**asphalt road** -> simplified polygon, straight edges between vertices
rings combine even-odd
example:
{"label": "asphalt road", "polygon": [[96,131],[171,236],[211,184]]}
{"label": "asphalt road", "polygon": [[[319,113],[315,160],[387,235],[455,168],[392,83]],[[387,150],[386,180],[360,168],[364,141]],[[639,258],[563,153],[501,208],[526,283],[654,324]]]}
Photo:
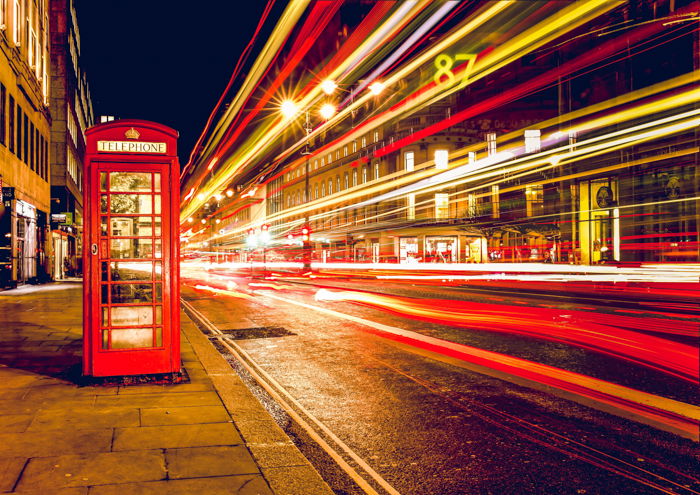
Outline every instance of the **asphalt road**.
{"label": "asphalt road", "polygon": [[[237,289],[220,295],[183,288],[183,298],[224,333],[218,346],[338,493],[365,493],[331,458],[338,455],[378,493],[428,494],[588,494],[699,493],[697,442],[548,393],[546,386],[536,389],[475,371],[449,356],[437,360],[433,353],[387,338],[363,324],[318,311],[309,306],[329,308],[359,318],[574,371],[697,405],[697,389],[687,382],[586,349],[530,337],[480,331],[421,321],[366,305],[337,301],[314,301],[318,287],[277,282],[274,290],[239,278]],[[446,298],[443,288],[392,288],[382,289],[403,296]],[[282,400],[291,406],[292,414],[279,406],[280,400],[258,384],[252,374],[262,374],[267,386],[282,393]],[[527,296],[525,306],[552,306],[552,299]],[[522,305],[523,296],[504,294],[499,304]],[[469,296],[462,291],[457,299],[493,297],[478,291]],[[325,440],[331,454],[318,447],[315,435]],[[567,311],[576,302],[554,301]],[[366,281],[350,288],[371,289]],[[293,418],[302,417],[305,427]],[[602,305],[613,311],[608,300]]]}

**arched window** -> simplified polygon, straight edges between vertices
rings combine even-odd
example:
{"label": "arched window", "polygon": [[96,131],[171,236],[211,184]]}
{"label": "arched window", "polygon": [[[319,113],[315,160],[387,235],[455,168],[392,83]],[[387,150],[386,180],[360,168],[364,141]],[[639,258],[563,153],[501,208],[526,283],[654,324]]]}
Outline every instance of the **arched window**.
{"label": "arched window", "polygon": [[375,180],[379,179],[380,175],[380,170],[379,163],[375,163],[374,168],[374,178]]}
{"label": "arched window", "polygon": [[325,188],[325,183],[322,183],[321,186],[321,196],[324,197],[325,197],[326,193]]}
{"label": "arched window", "polygon": [[328,182],[328,193],[329,195],[333,194],[333,183],[332,179],[329,179]]}
{"label": "arched window", "polygon": [[341,188],[340,176],[336,176],[336,192],[340,192]]}
{"label": "arched window", "polygon": [[358,174],[357,170],[354,170],[353,173],[353,187],[358,185]]}
{"label": "arched window", "polygon": [[344,188],[347,189],[349,188],[349,174],[346,172],[344,175]]}
{"label": "arched window", "polygon": [[318,184],[315,184],[314,197],[314,199],[318,199],[319,197],[319,188]]}
{"label": "arched window", "polygon": [[363,167],[362,170],[362,183],[366,183],[368,180],[368,169],[367,167]]}

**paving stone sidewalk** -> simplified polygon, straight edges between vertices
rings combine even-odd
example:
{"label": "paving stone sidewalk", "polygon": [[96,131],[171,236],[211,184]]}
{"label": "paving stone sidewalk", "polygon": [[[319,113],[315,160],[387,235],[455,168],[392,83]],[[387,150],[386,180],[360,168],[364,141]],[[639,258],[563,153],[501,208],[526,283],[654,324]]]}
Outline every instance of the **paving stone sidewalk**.
{"label": "paving stone sidewalk", "polygon": [[80,372],[82,348],[82,286],[78,281],[26,287],[0,293],[0,493],[60,495],[162,494],[329,495],[333,493],[202,333],[182,314],[182,361],[191,382],[173,385],[81,386]]}

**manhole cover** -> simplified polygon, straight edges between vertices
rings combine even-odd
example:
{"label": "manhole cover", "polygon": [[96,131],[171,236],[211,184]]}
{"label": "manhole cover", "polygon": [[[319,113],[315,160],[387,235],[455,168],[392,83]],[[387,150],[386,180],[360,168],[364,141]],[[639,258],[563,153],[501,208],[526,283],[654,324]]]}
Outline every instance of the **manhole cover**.
{"label": "manhole cover", "polygon": [[235,340],[269,338],[297,335],[282,327],[270,326],[268,327],[255,327],[239,329],[225,329],[220,331],[225,334],[225,335]]}

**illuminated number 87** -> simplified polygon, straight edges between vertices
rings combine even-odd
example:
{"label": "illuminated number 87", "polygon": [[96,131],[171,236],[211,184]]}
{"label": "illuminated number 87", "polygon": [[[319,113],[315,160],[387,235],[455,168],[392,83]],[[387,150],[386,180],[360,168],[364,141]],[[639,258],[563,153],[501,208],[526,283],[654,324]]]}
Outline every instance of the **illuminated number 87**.
{"label": "illuminated number 87", "polygon": [[436,57],[434,64],[437,70],[434,76],[434,80],[437,86],[442,83],[445,76],[449,80],[445,81],[451,86],[457,81],[455,75],[451,70],[453,66],[454,62],[467,61],[467,65],[462,71],[462,77],[461,82],[458,88],[464,87],[468,82],[469,75],[473,68],[474,63],[476,59],[476,54],[456,54],[453,61],[451,56],[445,54],[441,54]]}

